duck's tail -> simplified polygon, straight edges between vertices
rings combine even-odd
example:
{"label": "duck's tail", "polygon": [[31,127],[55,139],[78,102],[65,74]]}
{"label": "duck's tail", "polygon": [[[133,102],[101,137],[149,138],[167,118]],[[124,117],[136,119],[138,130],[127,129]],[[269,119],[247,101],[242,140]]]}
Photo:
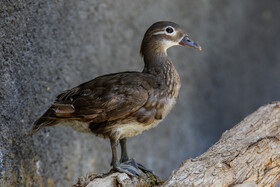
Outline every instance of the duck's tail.
{"label": "duck's tail", "polygon": [[31,135],[37,132],[41,129],[48,126],[52,126],[56,124],[57,124],[57,118],[54,110],[52,109],[54,108],[49,108],[39,119],[34,122],[32,129],[30,133]]}

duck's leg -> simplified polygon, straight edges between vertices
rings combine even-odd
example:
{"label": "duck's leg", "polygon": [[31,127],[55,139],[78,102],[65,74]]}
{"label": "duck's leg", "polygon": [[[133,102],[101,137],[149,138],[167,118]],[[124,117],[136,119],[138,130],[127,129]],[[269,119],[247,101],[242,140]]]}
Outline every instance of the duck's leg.
{"label": "duck's leg", "polygon": [[121,163],[118,161],[117,154],[117,141],[111,140],[110,140],[112,152],[112,164],[113,168],[120,172],[123,172],[131,176],[137,176],[135,175],[142,176],[141,172],[138,170],[137,166],[129,163]]}
{"label": "duck's leg", "polygon": [[121,156],[120,163],[123,163],[128,164],[134,166],[135,166],[140,169],[144,172],[149,172],[153,173],[153,171],[149,169],[148,169],[141,164],[134,161],[136,160],[132,159],[129,159],[127,152],[126,139],[127,138],[122,138],[124,139],[120,139],[121,151]]}
{"label": "duck's leg", "polygon": [[128,161],[129,159],[127,152],[126,139],[127,138],[122,138],[124,139],[120,139],[121,153],[121,157],[120,161],[121,163],[124,162]]}

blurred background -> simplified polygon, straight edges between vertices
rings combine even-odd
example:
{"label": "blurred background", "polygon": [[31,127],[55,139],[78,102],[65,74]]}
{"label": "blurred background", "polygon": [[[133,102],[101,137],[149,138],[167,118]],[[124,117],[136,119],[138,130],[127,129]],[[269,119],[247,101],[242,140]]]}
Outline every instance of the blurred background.
{"label": "blurred background", "polygon": [[68,186],[76,182],[78,177],[91,172],[100,173],[109,171],[111,158],[109,141],[87,134],[81,134],[65,127],[47,128],[32,136],[27,136],[32,124],[50,105],[54,100],[56,95],[65,90],[103,74],[131,70],[142,71],[143,65],[139,50],[142,38],[147,28],[153,23],[160,20],[174,21],[187,31],[191,38],[202,46],[202,51],[181,47],[174,47],[168,50],[168,54],[174,63],[181,77],[182,86],[178,101],[174,109],[158,127],[128,140],[128,151],[130,156],[149,168],[164,179],[185,160],[200,155],[219,139],[223,131],[229,129],[262,105],[280,99],[280,23],[280,1],[276,0],[235,0],[195,0],[157,0],[149,1],[121,0],[117,1],[109,0],[87,0],[81,1],[71,0],[2,1],[0,8],[0,108],[0,186],[21,185],[25,184],[37,186],[41,185]]}

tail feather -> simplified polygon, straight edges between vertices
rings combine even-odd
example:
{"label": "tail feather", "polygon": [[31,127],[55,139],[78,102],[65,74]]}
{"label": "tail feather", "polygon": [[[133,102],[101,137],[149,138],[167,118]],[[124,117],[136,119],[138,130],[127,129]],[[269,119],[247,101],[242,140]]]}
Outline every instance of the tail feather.
{"label": "tail feather", "polygon": [[55,111],[51,108],[47,110],[38,120],[34,122],[32,130],[31,130],[30,134],[33,134],[37,132],[41,129],[48,126],[52,126],[56,124],[57,123],[57,119],[55,113]]}

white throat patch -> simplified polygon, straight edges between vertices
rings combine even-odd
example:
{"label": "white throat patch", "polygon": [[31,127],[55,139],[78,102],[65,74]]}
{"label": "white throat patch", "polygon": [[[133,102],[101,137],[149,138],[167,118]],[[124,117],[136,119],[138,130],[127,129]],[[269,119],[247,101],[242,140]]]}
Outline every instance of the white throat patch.
{"label": "white throat patch", "polygon": [[165,50],[165,51],[169,48],[176,45],[180,45],[178,44],[180,43],[169,40],[162,40],[161,43],[163,47]]}

